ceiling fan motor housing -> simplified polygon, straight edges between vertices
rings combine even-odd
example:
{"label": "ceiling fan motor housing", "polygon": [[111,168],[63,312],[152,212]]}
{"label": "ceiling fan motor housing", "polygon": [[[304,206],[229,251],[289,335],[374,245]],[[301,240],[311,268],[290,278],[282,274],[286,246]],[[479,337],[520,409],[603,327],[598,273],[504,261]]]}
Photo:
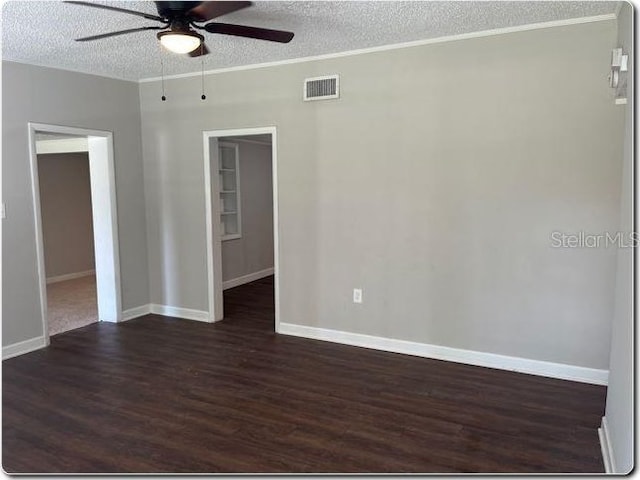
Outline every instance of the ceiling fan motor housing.
{"label": "ceiling fan motor housing", "polygon": [[159,15],[164,18],[171,19],[177,15],[184,15],[190,10],[200,5],[203,2],[195,1],[156,1],[157,9]]}
{"label": "ceiling fan motor housing", "polygon": [[175,18],[171,20],[170,26],[170,30],[174,32],[190,32],[194,31],[191,28],[188,20],[179,18]]}

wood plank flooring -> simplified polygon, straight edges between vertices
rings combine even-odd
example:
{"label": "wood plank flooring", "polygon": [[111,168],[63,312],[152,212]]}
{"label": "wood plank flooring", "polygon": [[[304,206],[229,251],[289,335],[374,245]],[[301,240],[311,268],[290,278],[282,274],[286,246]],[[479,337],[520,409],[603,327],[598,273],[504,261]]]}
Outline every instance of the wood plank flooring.
{"label": "wood plank flooring", "polygon": [[606,388],[278,335],[273,332],[273,281],[267,279],[225,291],[226,320],[213,325],[152,315],[120,324],[98,323],[53,337],[49,348],[3,362],[3,416],[2,463],[8,473],[219,472],[268,473],[445,472],[603,472],[597,430],[604,407]]}

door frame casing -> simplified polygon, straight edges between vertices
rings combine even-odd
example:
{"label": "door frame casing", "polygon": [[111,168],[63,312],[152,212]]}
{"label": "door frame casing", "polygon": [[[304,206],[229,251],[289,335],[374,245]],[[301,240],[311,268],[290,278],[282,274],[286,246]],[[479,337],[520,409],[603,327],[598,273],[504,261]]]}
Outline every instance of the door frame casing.
{"label": "door frame casing", "polygon": [[49,334],[47,312],[46,276],[39,184],[36,138],[36,132],[56,133],[70,135],[86,136],[88,140],[88,148],[91,191],[98,306],[99,321],[118,322],[122,320],[121,287],[115,176],[113,138],[113,132],[48,124],[28,122],[30,169],[36,243],[37,270],[39,281],[40,303],[44,337],[49,345]]}
{"label": "door frame casing", "polygon": [[219,184],[217,175],[212,175],[212,153],[217,159],[217,152],[211,152],[210,143],[211,138],[220,139],[224,137],[271,134],[272,162],[273,227],[274,237],[274,284],[275,306],[275,331],[278,332],[280,321],[280,301],[279,235],[277,155],[277,129],[274,125],[273,126],[255,127],[203,131],[205,198],[206,232],[208,287],[209,322],[220,321],[223,317],[222,248],[220,222],[213,222],[214,216],[219,217],[220,202],[213,203],[213,199],[219,198]]}

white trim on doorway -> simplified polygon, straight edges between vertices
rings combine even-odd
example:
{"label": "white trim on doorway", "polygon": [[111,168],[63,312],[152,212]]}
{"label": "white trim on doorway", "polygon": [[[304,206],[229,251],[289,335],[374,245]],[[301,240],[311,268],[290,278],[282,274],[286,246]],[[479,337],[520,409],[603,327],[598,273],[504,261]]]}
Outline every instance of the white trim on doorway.
{"label": "white trim on doorway", "polygon": [[90,174],[96,266],[96,275],[99,319],[103,321],[118,322],[122,317],[120,271],[115,181],[115,174],[112,132],[30,122],[28,123],[32,197],[36,238],[36,251],[38,267],[40,308],[42,317],[43,335],[47,345],[49,341],[47,314],[46,279],[39,187],[36,132],[43,132],[87,137],[90,168]]}
{"label": "white trim on doorway", "polygon": [[220,202],[213,203],[213,199],[218,197],[218,177],[211,174],[211,155],[218,155],[210,149],[210,139],[215,138],[270,134],[272,149],[272,172],[274,239],[274,266],[273,273],[275,277],[274,282],[275,304],[275,332],[279,329],[280,316],[279,285],[279,235],[277,153],[277,129],[275,126],[257,127],[203,131],[204,162],[206,233],[208,284],[209,316],[210,323],[223,318],[223,299],[222,292],[224,287],[222,279],[221,252],[222,248],[219,222],[213,222]]}

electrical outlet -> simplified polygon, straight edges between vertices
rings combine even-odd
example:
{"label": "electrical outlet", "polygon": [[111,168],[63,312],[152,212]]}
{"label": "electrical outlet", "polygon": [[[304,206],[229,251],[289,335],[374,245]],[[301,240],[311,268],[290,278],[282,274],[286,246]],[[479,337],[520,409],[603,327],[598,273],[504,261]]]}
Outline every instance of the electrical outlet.
{"label": "electrical outlet", "polygon": [[356,303],[362,303],[362,289],[354,289],[353,292],[353,302]]}
{"label": "electrical outlet", "polygon": [[1,204],[0,211],[0,215],[2,219],[6,218],[6,209],[5,204],[3,201]]}

